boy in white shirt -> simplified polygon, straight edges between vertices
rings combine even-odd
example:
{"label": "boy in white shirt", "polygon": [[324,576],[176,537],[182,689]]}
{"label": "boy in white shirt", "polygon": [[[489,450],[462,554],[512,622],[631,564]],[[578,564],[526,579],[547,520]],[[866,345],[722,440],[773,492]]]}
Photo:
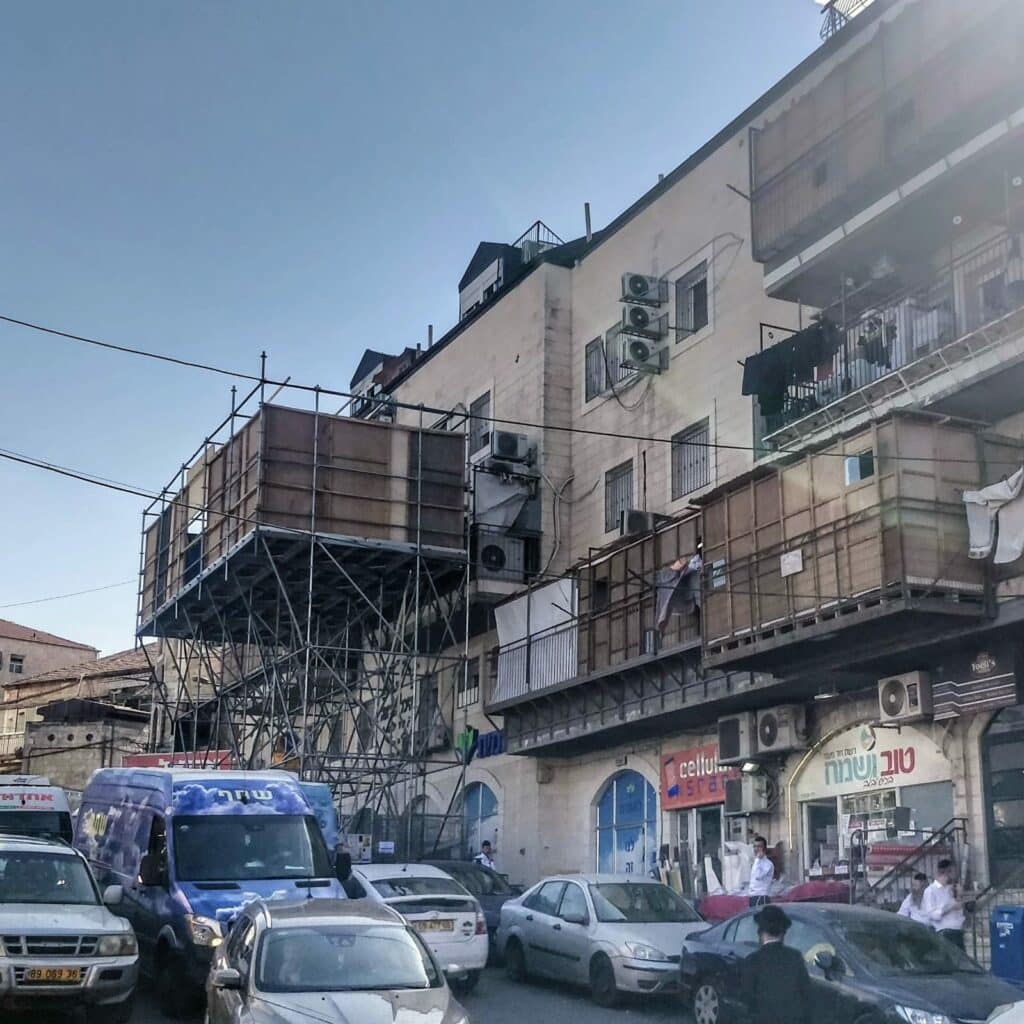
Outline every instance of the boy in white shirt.
{"label": "boy in white shirt", "polygon": [[767,855],[767,842],[765,838],[757,835],[754,839],[754,856],[748,888],[749,906],[761,906],[767,903],[774,877],[774,866]]}
{"label": "boy in white shirt", "polygon": [[931,920],[927,915],[923,903],[923,897],[928,881],[927,877],[923,872],[918,872],[913,877],[911,890],[905,898],[897,912],[899,916],[907,917],[915,922],[931,926]]}
{"label": "boy in white shirt", "polygon": [[925,890],[922,900],[922,904],[932,927],[960,949],[964,950],[964,931],[965,913],[957,895],[952,861],[947,858],[939,862],[935,881]]}

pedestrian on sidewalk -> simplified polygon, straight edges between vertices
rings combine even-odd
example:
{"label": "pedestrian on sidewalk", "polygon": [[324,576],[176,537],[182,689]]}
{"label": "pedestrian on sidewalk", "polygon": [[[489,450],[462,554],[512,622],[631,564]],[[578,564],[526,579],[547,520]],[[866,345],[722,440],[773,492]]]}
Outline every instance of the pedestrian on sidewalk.
{"label": "pedestrian on sidewalk", "polygon": [[759,948],[742,962],[741,969],[742,994],[753,1024],[811,1024],[811,982],[805,962],[799,951],[784,944],[785,935],[791,924],[790,919],[778,905],[765,905],[753,916],[758,928]]}
{"label": "pedestrian on sidewalk", "polygon": [[481,850],[473,858],[475,863],[492,870],[496,870],[496,865],[492,855],[492,845],[488,840],[484,840],[481,845]]}
{"label": "pedestrian on sidewalk", "polygon": [[774,866],[767,854],[767,840],[759,835],[754,837],[754,856],[748,888],[749,903],[750,907],[767,905],[774,877]]}
{"label": "pedestrian on sidewalk", "polygon": [[965,913],[957,891],[953,862],[947,858],[938,862],[936,878],[925,890],[922,900],[922,904],[930,925],[941,935],[960,949],[964,950],[964,931]]}
{"label": "pedestrian on sidewalk", "polygon": [[898,915],[908,918],[918,923],[929,925],[933,923],[925,910],[923,898],[928,882],[927,876],[922,872],[917,872],[913,877],[911,891],[907,894],[898,911]]}

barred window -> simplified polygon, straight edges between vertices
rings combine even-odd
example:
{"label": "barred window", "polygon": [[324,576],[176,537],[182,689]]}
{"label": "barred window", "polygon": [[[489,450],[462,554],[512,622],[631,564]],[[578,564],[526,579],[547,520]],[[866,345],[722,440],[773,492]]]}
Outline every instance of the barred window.
{"label": "barred window", "polygon": [[589,402],[606,391],[606,376],[604,343],[602,337],[597,337],[587,344],[585,351],[585,400]]}
{"label": "barred window", "polygon": [[676,282],[676,319],[679,330],[679,338],[683,339],[707,326],[708,321],[707,261],[704,260]]}
{"label": "barred window", "polygon": [[487,446],[490,442],[491,420],[491,397],[489,391],[473,402],[470,407],[470,418],[469,431],[470,453],[474,454]]}
{"label": "barred window", "polygon": [[605,347],[608,378],[611,385],[617,385],[631,376],[635,372],[621,364],[621,340],[619,336],[620,326],[616,325],[605,333]]}
{"label": "barred window", "polygon": [[677,499],[708,485],[710,477],[709,442],[709,422],[705,420],[672,436],[671,463],[672,499]]}
{"label": "barred window", "polygon": [[610,532],[618,528],[622,514],[632,507],[633,495],[633,465],[631,459],[608,471],[605,478],[605,532]]}
{"label": "barred window", "polygon": [[459,668],[457,682],[457,707],[461,709],[477,704],[479,698],[480,672],[478,658],[470,659],[465,673]]}

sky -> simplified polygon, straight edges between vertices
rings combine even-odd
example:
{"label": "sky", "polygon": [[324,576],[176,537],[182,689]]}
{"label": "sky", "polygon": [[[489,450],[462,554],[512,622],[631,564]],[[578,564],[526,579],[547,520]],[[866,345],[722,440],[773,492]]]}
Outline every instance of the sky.
{"label": "sky", "polygon": [[[590,201],[595,230],[612,219],[818,46],[819,12],[813,0],[528,0],[500,5],[486,0],[177,0],[36,2],[6,6],[0,44],[0,117],[5,145],[0,170],[0,314],[78,334],[258,374],[262,350],[271,376],[344,389],[364,348],[394,351],[444,333],[457,319],[457,284],[479,240],[512,241],[539,217],[566,240],[584,233],[583,203]],[[229,378],[97,349],[0,322],[3,375],[0,448],[151,490],[162,487],[230,406]],[[142,500],[0,458],[0,616],[113,651],[134,645]],[[106,590],[58,600],[43,599],[115,584]]]}

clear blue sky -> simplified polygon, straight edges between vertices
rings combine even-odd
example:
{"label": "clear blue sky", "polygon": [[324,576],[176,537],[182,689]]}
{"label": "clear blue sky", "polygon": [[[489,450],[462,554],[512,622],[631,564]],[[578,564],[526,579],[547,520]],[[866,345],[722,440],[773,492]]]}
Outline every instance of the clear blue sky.
{"label": "clear blue sky", "polygon": [[[0,88],[4,149],[0,165],[0,313],[114,341],[257,371],[259,351],[268,350],[271,374],[344,388],[364,347],[394,350],[449,328],[457,315],[457,282],[480,239],[511,241],[538,217],[567,239],[583,233],[583,201],[591,201],[595,227],[604,225],[818,45],[818,11],[812,0],[617,0],[548,0],[544,2],[221,0],[38,2],[6,5],[0,39]],[[3,365],[0,447],[157,489],[227,407],[229,380],[99,351],[0,324]],[[2,461],[0,606],[131,579],[137,572],[141,501]],[[0,615],[113,651],[133,644],[135,584],[97,594],[0,610]]]}

